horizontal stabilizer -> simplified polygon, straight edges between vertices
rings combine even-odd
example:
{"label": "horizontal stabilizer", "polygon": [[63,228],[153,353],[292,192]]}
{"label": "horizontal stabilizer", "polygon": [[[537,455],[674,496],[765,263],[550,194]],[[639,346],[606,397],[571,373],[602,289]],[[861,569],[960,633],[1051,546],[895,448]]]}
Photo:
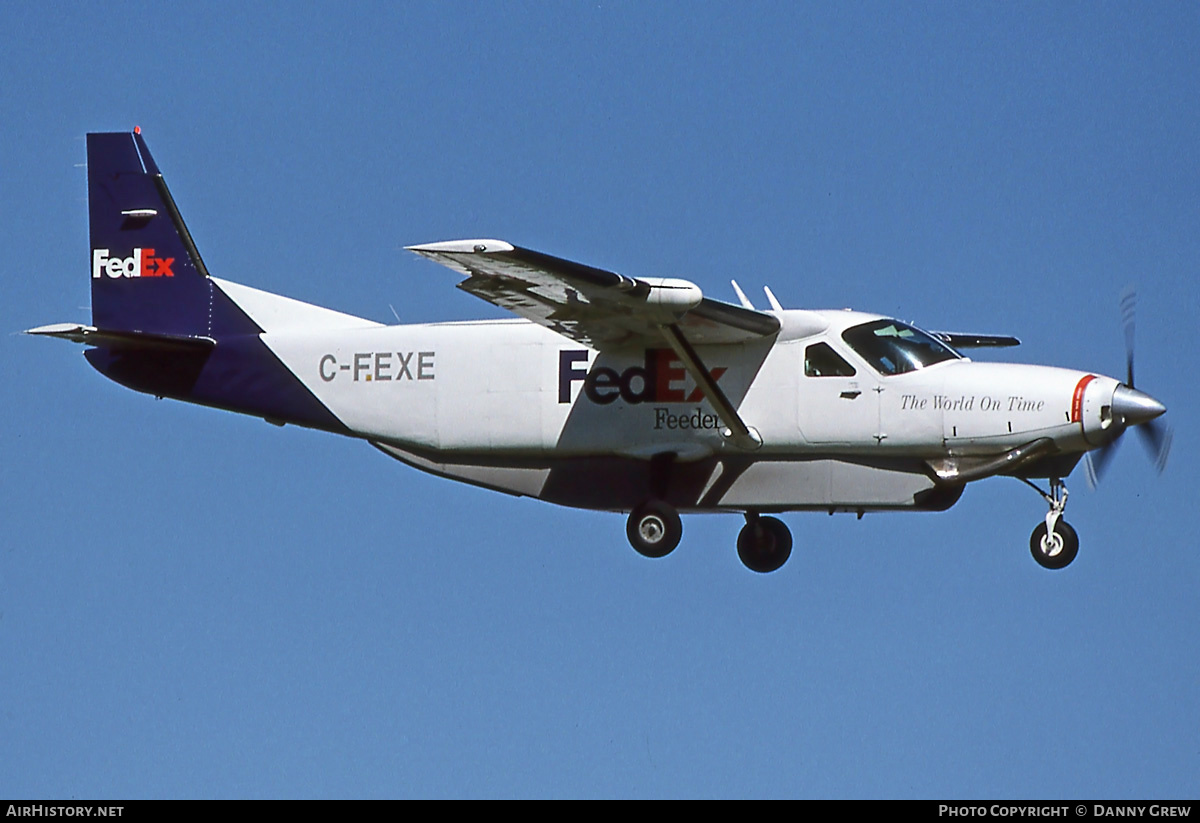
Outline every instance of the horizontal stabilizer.
{"label": "horizontal stabilizer", "polygon": [[100,329],[95,327],[69,323],[47,325],[28,330],[26,334],[53,337],[96,347],[131,349],[190,351],[202,351],[211,349],[216,344],[212,338]]}

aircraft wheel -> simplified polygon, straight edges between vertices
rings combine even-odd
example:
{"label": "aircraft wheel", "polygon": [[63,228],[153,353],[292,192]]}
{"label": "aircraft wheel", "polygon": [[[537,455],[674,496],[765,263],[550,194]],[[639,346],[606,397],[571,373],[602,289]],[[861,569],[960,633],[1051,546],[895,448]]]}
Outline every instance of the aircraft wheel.
{"label": "aircraft wheel", "polygon": [[660,501],[650,501],[639,506],[630,514],[627,524],[627,535],[630,543],[636,551],[646,557],[659,558],[667,555],[678,545],[682,536],[682,524],[680,516],[673,507]]}
{"label": "aircraft wheel", "polygon": [[757,517],[743,527],[738,536],[737,545],[739,558],[748,569],[760,573],[768,573],[779,569],[786,561],[790,555],[793,541],[789,530],[783,522],[773,517]]}
{"label": "aircraft wheel", "polygon": [[1032,556],[1038,564],[1047,569],[1061,569],[1070,564],[1076,557],[1079,545],[1077,533],[1069,523],[1060,519],[1056,524],[1053,536],[1049,536],[1045,522],[1040,523],[1031,534],[1030,545]]}

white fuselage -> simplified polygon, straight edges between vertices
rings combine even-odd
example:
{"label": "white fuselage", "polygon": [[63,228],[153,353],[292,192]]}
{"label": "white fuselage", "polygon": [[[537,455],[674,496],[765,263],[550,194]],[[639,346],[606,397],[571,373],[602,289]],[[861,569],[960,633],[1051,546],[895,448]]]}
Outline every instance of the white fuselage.
{"label": "white fuselage", "polygon": [[[263,340],[304,384],[355,433],[365,438],[433,450],[567,457],[603,453],[643,456],[674,450],[686,457],[727,451],[719,420],[669,348],[602,354],[520,319],[267,333]],[[1040,437],[1052,437],[1064,447],[1087,448],[1081,419],[1071,419],[1075,389],[1088,373],[1048,367],[953,360],[901,374],[881,376],[857,356],[832,327],[821,334],[753,346],[701,348],[700,352],[721,386],[763,438],[762,453],[939,456],[948,454],[997,453]],[[826,342],[855,367],[855,376],[805,376],[804,349],[816,342]],[[838,320],[849,313],[829,312]]]}
{"label": "white fuselage", "polygon": [[[501,490],[583,507],[626,508],[636,502],[646,461],[660,454],[673,454],[672,500],[685,511],[737,508],[851,510],[912,507],[936,489],[926,460],[999,454],[1041,438],[1052,438],[1059,452],[1081,452],[1100,442],[1101,406],[1118,381],[1063,369],[954,359],[900,374],[886,375],[871,367],[842,337],[842,331],[880,316],[836,311],[779,314],[784,326],[776,338],[735,346],[698,347],[699,354],[747,424],[762,438],[762,448],[749,453],[722,436],[722,422],[669,347],[599,352],[524,319],[384,326],[311,307],[311,317],[290,304],[282,328],[264,313],[273,305],[264,293],[221,282],[266,330],[262,340],[312,394],[358,437],[419,468]],[[806,352],[823,342],[849,365],[854,375],[814,376],[806,373]]]}

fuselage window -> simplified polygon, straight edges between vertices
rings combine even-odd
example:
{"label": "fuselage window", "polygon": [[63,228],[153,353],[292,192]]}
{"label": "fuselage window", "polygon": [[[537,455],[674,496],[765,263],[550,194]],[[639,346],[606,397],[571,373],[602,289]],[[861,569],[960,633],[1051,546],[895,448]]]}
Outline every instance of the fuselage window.
{"label": "fuselage window", "polygon": [[893,375],[916,370],[947,360],[958,359],[959,355],[936,339],[921,331],[894,320],[880,320],[850,328],[843,333],[842,338],[848,344],[874,368],[884,375]]}
{"label": "fuselage window", "polygon": [[808,346],[805,352],[805,359],[804,372],[806,376],[813,377],[842,376],[853,376],[857,373],[854,368],[841,357],[827,344],[822,342]]}

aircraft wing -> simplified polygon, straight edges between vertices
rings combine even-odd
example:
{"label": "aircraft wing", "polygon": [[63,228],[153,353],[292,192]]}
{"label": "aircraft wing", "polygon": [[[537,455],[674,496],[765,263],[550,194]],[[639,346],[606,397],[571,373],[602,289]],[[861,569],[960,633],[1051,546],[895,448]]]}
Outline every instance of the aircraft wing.
{"label": "aircraft wing", "polygon": [[412,251],[467,276],[457,287],[570,338],[598,349],[662,344],[665,326],[676,325],[693,345],[736,344],[777,334],[781,324],[775,316],[704,297],[699,287],[685,280],[669,278],[633,278],[491,239],[442,242],[408,247]]}

